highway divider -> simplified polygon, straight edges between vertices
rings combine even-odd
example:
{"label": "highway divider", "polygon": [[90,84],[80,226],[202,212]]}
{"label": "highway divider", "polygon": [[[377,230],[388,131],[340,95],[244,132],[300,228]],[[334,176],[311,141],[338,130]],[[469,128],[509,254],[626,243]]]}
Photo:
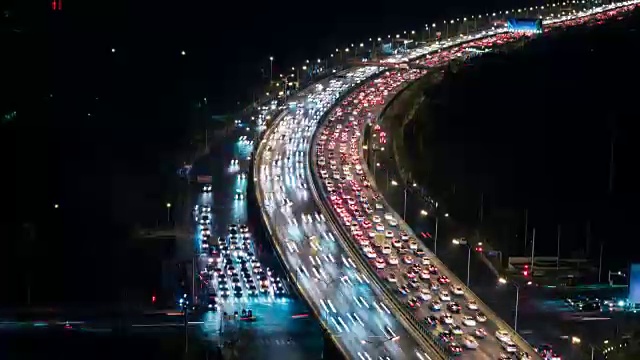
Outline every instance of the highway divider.
{"label": "highway divider", "polygon": [[[311,191],[324,216],[330,220],[328,224],[337,235],[340,242],[350,255],[369,276],[377,286],[372,286],[377,295],[383,299],[395,309],[396,318],[423,348],[423,350],[430,349],[439,356],[440,359],[449,359],[448,352],[435,336],[422,325],[408,309],[406,305],[402,304],[388,287],[380,281],[378,274],[373,270],[361,250],[350,239],[351,235],[341,226],[341,222],[330,208],[331,205],[327,199],[326,193],[322,190],[323,195],[321,199],[318,189],[323,189],[316,174],[316,157],[315,152],[311,151],[308,158],[309,164],[307,168],[307,175],[311,180]],[[335,107],[335,106],[327,111],[320,119],[312,137],[310,141],[310,146],[316,143],[316,139],[322,124]],[[382,73],[378,72],[377,74],[368,79],[366,79],[341,96],[335,103],[338,104],[365,82],[377,77]]]}

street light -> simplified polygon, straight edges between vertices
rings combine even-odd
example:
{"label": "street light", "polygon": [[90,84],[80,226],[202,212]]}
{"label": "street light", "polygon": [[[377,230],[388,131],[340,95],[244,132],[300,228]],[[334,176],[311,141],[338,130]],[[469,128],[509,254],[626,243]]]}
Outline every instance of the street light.
{"label": "street light", "polygon": [[274,58],[271,56],[269,57],[270,63],[270,82],[273,82],[273,62]]}
{"label": "street light", "polygon": [[166,203],[167,213],[167,221],[169,224],[170,220],[170,210],[172,206],[172,204],[168,202]]}
{"label": "street light", "polygon": [[468,243],[464,238],[459,238],[461,239],[453,239],[452,242],[455,245],[463,245],[467,246],[468,250],[467,271],[466,286],[469,287],[470,281],[470,267],[471,251],[471,247]]}
{"label": "street light", "polygon": [[502,285],[509,283],[515,287],[516,289],[516,300],[515,307],[514,326],[514,330],[517,334],[518,315],[519,301],[519,295],[520,287],[517,283],[513,282],[508,282],[506,278],[500,277],[498,280],[499,284],[504,284]]}

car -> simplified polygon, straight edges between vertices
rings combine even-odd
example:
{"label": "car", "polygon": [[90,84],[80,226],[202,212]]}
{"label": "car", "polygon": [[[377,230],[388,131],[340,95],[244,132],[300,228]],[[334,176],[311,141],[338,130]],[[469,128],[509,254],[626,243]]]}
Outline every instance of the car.
{"label": "car", "polygon": [[461,312],[461,308],[459,304],[455,302],[451,302],[447,304],[447,309],[452,313],[453,313],[457,314]]}
{"label": "car", "polygon": [[386,255],[388,255],[392,253],[392,248],[390,246],[386,245],[385,244],[382,248],[382,253]]}
{"label": "car", "polygon": [[450,287],[451,292],[455,295],[460,296],[464,295],[464,291],[462,287],[458,285],[454,285]]}
{"label": "car", "polygon": [[430,285],[431,292],[432,291],[439,291],[440,287],[440,285],[436,282],[432,281]]}
{"label": "car", "polygon": [[506,341],[501,341],[501,344],[504,350],[509,353],[514,353],[518,351],[518,348],[510,339]]}
{"label": "car", "polygon": [[504,353],[500,353],[498,359],[499,360],[512,360],[512,357],[511,356]]}
{"label": "car", "polygon": [[450,325],[453,324],[454,320],[452,315],[448,313],[445,313],[441,315],[440,318],[441,323],[448,324]]}
{"label": "car", "polygon": [[388,238],[393,238],[394,235],[392,231],[390,230],[386,230],[385,233],[385,237]]}
{"label": "car", "polygon": [[398,248],[400,248],[402,246],[402,242],[396,238],[393,238],[391,242],[392,242],[393,247]]}
{"label": "car", "polygon": [[395,282],[393,283],[397,282],[397,279],[395,273],[389,273],[387,277],[387,280],[390,282]]}
{"label": "car", "polygon": [[455,341],[455,337],[453,333],[451,331],[447,330],[443,331],[441,331],[438,335],[438,336],[442,342],[447,343],[453,342]]}
{"label": "car", "polygon": [[451,298],[448,292],[444,290],[443,290],[439,292],[439,297],[441,301],[450,301],[451,299]]}
{"label": "car", "polygon": [[403,256],[403,262],[406,264],[411,264],[413,263],[413,259],[410,255],[407,255]]}
{"label": "car", "polygon": [[497,330],[495,333],[495,337],[500,341],[502,342],[507,341],[512,341],[508,332],[504,330]]}
{"label": "car", "polygon": [[448,351],[454,356],[458,356],[462,354],[463,350],[461,346],[454,342],[451,342],[448,346]]}
{"label": "car", "polygon": [[398,287],[398,291],[403,295],[407,295],[410,291],[408,287],[405,285],[399,285]]}
{"label": "car", "polygon": [[462,341],[465,347],[469,349],[475,349],[478,347],[478,343],[474,337],[467,335],[465,336],[464,336]]}
{"label": "car", "polygon": [[429,280],[430,278],[430,274],[427,269],[422,269],[420,273],[420,278],[424,280]]}
{"label": "car", "polygon": [[476,321],[473,317],[469,316],[463,316],[462,321],[463,325],[471,327],[476,326]]}
{"label": "car", "polygon": [[450,281],[448,277],[444,275],[442,275],[438,277],[438,282],[441,284],[448,284]]}
{"label": "car", "polygon": [[375,227],[377,231],[381,232],[385,231],[384,225],[381,223],[377,223],[375,226]]}
{"label": "car", "polygon": [[409,284],[412,288],[417,289],[420,287],[420,283],[415,277],[410,279],[409,280]]}
{"label": "car", "polygon": [[385,220],[387,220],[388,221],[393,219],[393,215],[390,213],[385,213],[384,216]]}
{"label": "car", "polygon": [[420,307],[421,303],[420,302],[417,298],[413,297],[411,297],[408,299],[408,303],[409,307],[413,308],[417,308]]}
{"label": "car", "polygon": [[481,312],[477,312],[476,314],[476,318],[477,322],[486,322],[487,320],[487,318],[485,314]]}
{"label": "car", "polygon": [[466,305],[469,310],[478,310],[478,306],[475,300],[469,299],[471,300],[468,300]]}
{"label": "car", "polygon": [[[376,229],[378,225],[377,223],[380,223],[381,221],[381,220],[380,216],[376,215],[375,214],[372,218],[372,222],[376,223],[376,225]],[[384,225],[380,224],[382,226],[382,230],[379,231],[382,231],[384,230]]]}
{"label": "car", "polygon": [[211,184],[207,184],[203,186],[202,191],[204,193],[210,193],[212,190],[212,186]]}
{"label": "car", "polygon": [[383,258],[376,258],[375,264],[378,269],[384,269],[386,265],[386,264]]}
{"label": "car", "polygon": [[418,243],[415,241],[410,241],[409,243],[409,247],[411,250],[415,250],[418,249]]}
{"label": "car", "polygon": [[428,315],[424,320],[427,324],[433,327],[436,327],[439,323],[438,319],[436,316],[432,315]]}
{"label": "car", "polygon": [[430,260],[429,258],[425,256],[426,257],[422,257],[421,260],[422,265],[430,265]]}
{"label": "car", "polygon": [[420,296],[423,300],[427,301],[431,299],[432,297],[432,296],[428,288],[423,287],[420,291]]}
{"label": "car", "polygon": [[437,300],[433,300],[430,304],[430,306],[429,307],[431,311],[440,311],[442,306],[440,302]]}
{"label": "car", "polygon": [[458,335],[462,335],[464,332],[462,328],[459,325],[455,324],[451,324],[450,328],[453,334]]}
{"label": "car", "polygon": [[397,220],[396,220],[392,218],[388,220],[388,225],[392,227],[396,227],[398,224]]}
{"label": "car", "polygon": [[476,328],[474,332],[474,336],[478,338],[483,339],[487,337],[488,335],[486,331],[482,328]]}
{"label": "car", "polygon": [[[531,360],[532,358],[528,353],[521,351],[519,352],[518,352],[516,356],[517,360]],[[552,354],[550,360],[560,360],[562,359],[558,356],[554,354]]]}
{"label": "car", "polygon": [[408,279],[412,279],[416,277],[416,274],[412,269],[408,269],[410,270],[407,270],[406,275]]}
{"label": "car", "polygon": [[377,255],[375,251],[371,249],[368,249],[370,250],[366,252],[366,256],[371,259],[373,259],[377,257]]}
{"label": "car", "polygon": [[398,265],[398,257],[396,255],[391,254],[388,258],[388,263],[391,265]]}

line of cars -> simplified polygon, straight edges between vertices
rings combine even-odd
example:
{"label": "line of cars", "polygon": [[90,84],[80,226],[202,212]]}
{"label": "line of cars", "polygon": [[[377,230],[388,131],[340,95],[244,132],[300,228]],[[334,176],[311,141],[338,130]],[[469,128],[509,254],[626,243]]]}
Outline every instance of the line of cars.
{"label": "line of cars", "polygon": [[[352,236],[352,240],[360,246],[364,255],[402,301],[415,311],[416,317],[432,328],[434,333],[453,355],[463,355],[461,342],[466,348],[478,350],[467,357],[493,358],[502,351],[527,360],[528,355],[519,351],[503,331],[487,320],[474,301],[465,297],[464,288],[458,284],[451,284],[449,279],[431,261],[424,246],[406,232],[398,228],[399,222],[381,200],[381,196],[371,190],[360,156],[360,141],[364,125],[374,120],[377,113],[388,97],[397,91],[403,83],[424,75],[424,70],[400,70],[388,72],[355,91],[333,111],[320,131],[314,154],[317,170],[333,210]],[[387,136],[373,124],[373,130],[380,140]],[[480,338],[482,346],[477,345]]]}
{"label": "line of cars", "polygon": [[245,302],[248,298],[262,295],[272,297],[282,296],[286,294],[285,286],[280,278],[275,276],[271,269],[263,267],[254,253],[254,246],[248,226],[244,224],[228,224],[225,235],[217,238],[211,236],[211,205],[195,205],[194,212],[201,237],[201,248],[206,255],[201,257],[200,271],[199,276],[201,285],[205,288],[206,304],[209,309],[217,310],[219,304],[230,298]]}

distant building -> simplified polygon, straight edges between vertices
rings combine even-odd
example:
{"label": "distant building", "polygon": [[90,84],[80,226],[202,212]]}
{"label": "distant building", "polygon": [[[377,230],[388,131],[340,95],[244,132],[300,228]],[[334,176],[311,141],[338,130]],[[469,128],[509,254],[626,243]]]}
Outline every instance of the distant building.
{"label": "distant building", "polygon": [[507,26],[509,31],[514,32],[540,33],[542,33],[543,28],[542,25],[542,21],[539,19],[524,19],[508,18],[507,21]]}

